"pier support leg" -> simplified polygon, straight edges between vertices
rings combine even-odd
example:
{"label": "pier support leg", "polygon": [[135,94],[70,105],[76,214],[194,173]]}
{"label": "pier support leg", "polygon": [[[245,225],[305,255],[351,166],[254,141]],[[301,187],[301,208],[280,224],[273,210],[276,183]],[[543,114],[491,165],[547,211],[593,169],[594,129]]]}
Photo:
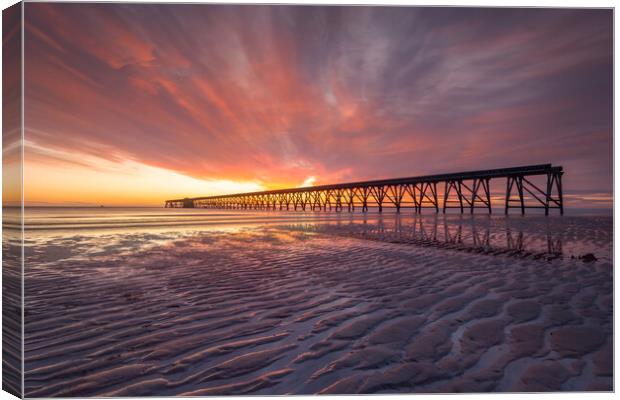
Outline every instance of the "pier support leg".
{"label": "pier support leg", "polygon": [[545,203],[544,208],[545,206],[545,216],[549,216],[549,207],[550,199],[552,194],[553,182],[554,178],[552,174],[548,172],[547,177],[547,183],[546,188]]}
{"label": "pier support leg", "polygon": [[490,195],[490,179],[486,178],[485,192],[488,208],[489,214],[492,214],[491,200]]}
{"label": "pier support leg", "polygon": [[470,206],[470,214],[474,214],[475,203],[479,187],[482,181],[477,179],[473,180],[472,190],[472,194]]}
{"label": "pier support leg", "polygon": [[525,213],[524,197],[523,188],[523,177],[518,177],[516,181],[517,182],[517,186],[520,204],[521,210],[521,214],[524,215]]}
{"label": "pier support leg", "polygon": [[446,181],[444,186],[444,190],[443,209],[443,214],[447,213],[446,212],[447,204],[450,192],[452,188],[452,182],[450,181]]}
{"label": "pier support leg", "polygon": [[508,177],[507,180],[506,194],[505,201],[505,215],[508,215],[508,212],[510,205],[509,206],[512,189],[514,182],[514,178],[512,177]]}
{"label": "pier support leg", "polygon": [[560,210],[560,215],[564,214],[563,200],[562,179],[562,173],[558,173],[556,178],[558,193],[559,204]]}
{"label": "pier support leg", "polygon": [[464,210],[463,204],[462,187],[462,181],[459,180],[457,184],[457,192],[460,208],[460,213],[463,214]]}

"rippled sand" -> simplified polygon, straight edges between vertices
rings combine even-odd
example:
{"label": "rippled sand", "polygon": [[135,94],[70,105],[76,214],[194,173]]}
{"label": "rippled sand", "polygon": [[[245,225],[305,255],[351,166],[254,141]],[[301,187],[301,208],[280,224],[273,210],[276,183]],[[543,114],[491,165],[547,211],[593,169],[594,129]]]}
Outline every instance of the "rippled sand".
{"label": "rippled sand", "polygon": [[[563,254],[540,257],[541,252],[452,244],[434,239],[398,240],[381,230],[359,231],[341,226],[258,226],[176,233],[129,233],[95,237],[58,235],[30,243],[27,253],[31,266],[26,272],[25,383],[27,396],[101,396],[344,393],[612,390],[612,307],[611,220],[576,219],[565,225]],[[588,247],[599,258],[594,262],[584,262],[576,257]],[[565,241],[576,240],[583,246],[573,255]]]}

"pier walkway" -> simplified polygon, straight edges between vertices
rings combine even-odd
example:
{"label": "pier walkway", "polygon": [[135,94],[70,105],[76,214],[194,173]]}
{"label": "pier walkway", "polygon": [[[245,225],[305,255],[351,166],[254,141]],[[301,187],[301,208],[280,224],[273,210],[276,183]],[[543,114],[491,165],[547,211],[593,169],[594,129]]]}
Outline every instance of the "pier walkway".
{"label": "pier walkway", "polygon": [[[453,208],[459,209],[462,214],[467,211],[474,213],[474,209],[484,209],[487,213],[492,213],[492,204],[503,203],[506,215],[514,207],[524,214],[526,209],[544,209],[547,216],[550,209],[558,209],[563,216],[562,174],[564,168],[548,164],[535,165],[402,178],[346,183],[235,194],[166,200],[165,207],[204,208],[260,210],[343,211],[353,212],[357,209],[367,213],[370,207],[376,207],[380,213],[385,208],[395,208],[398,213],[403,209],[413,209],[417,214],[424,208],[431,208],[438,212]],[[503,196],[491,196],[491,183],[498,180],[505,180],[505,191]]]}

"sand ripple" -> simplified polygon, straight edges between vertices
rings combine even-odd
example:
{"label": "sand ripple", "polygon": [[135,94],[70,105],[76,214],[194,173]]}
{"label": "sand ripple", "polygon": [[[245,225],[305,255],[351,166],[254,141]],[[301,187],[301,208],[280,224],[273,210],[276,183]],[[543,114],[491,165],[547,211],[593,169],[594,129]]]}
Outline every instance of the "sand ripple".
{"label": "sand ripple", "polygon": [[[256,227],[232,233],[209,231],[173,240],[148,249],[91,256],[85,259],[62,257],[44,263],[45,252],[33,247],[30,253],[35,266],[26,272],[26,311],[25,343],[26,395],[34,397],[176,395],[485,391],[612,390],[612,264],[605,261],[585,263],[576,258],[541,259],[472,252],[363,238],[278,228]],[[585,232],[606,246],[605,235],[588,226]],[[578,237],[585,234],[571,224],[566,233]],[[75,247],[91,239],[75,237]]]}

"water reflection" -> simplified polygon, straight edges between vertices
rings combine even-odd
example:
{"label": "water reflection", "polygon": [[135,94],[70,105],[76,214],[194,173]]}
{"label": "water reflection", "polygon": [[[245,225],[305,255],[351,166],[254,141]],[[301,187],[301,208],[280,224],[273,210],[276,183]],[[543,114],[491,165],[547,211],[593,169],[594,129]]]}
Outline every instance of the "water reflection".
{"label": "water reflection", "polygon": [[494,255],[502,254],[519,257],[554,259],[562,256],[562,231],[557,227],[543,222],[535,225],[525,219],[497,218],[485,216],[441,216],[415,216],[382,215],[356,219],[332,221],[320,223],[303,223],[291,225],[287,228],[393,243],[427,246]]}

